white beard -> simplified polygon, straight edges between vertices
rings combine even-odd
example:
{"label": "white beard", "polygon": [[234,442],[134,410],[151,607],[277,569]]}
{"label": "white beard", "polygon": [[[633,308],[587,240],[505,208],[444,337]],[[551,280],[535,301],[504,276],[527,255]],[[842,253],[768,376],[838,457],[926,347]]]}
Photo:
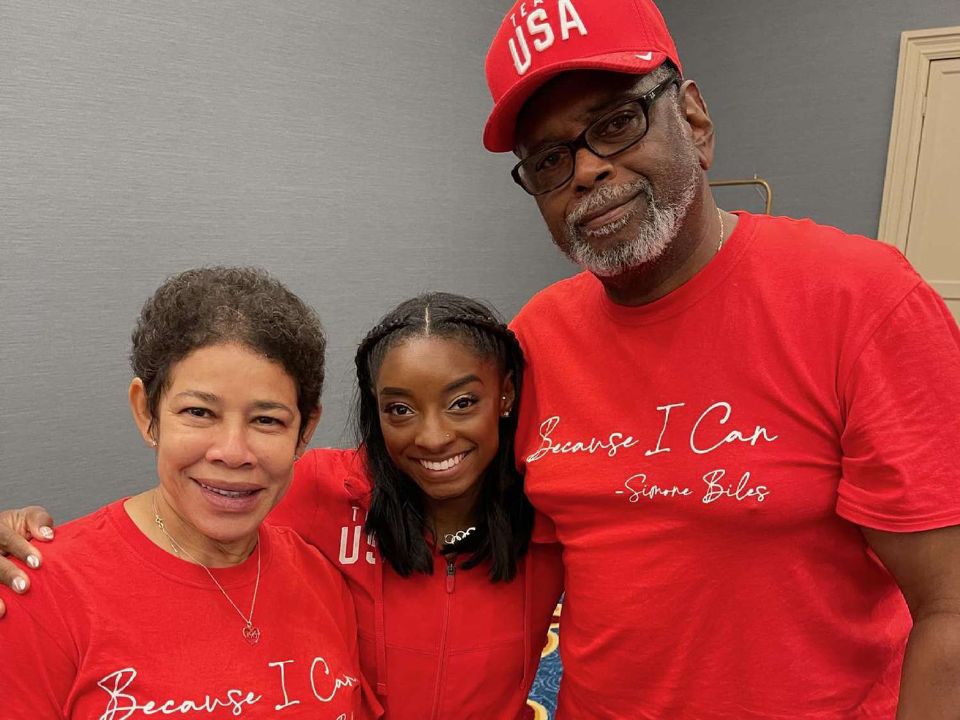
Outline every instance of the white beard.
{"label": "white beard", "polygon": [[[656,202],[651,183],[642,176],[632,183],[617,185],[601,185],[584,198],[581,202],[566,218],[565,237],[567,241],[564,251],[570,259],[595,275],[602,277],[612,277],[659,258],[678,233],[699,188],[699,165],[692,162],[688,179],[681,194],[672,200],[661,205]],[[597,229],[588,231],[579,226],[579,222],[586,214],[607,204],[641,193],[646,200],[646,215],[634,235],[611,247],[599,249],[590,244],[590,238],[603,238],[621,231],[640,211],[636,208],[614,221]]]}

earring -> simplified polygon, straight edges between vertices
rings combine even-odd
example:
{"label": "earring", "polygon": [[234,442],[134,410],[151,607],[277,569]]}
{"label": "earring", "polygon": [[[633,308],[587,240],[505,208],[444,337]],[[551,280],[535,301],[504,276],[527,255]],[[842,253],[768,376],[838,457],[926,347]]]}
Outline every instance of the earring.
{"label": "earring", "polygon": [[502,418],[506,418],[510,416],[510,410],[508,409],[501,413]]}
{"label": "earring", "polygon": [[150,445],[151,443],[151,447],[155,449],[158,447],[158,442],[154,439],[152,439]]}

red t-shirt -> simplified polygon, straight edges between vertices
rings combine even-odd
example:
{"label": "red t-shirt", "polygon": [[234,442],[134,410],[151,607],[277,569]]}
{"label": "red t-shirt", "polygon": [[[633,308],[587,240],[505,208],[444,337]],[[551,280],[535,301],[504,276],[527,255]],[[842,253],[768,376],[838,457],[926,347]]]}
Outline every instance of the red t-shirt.
{"label": "red t-shirt", "polygon": [[361,668],[390,720],[443,720],[447,718],[475,718],[485,720],[517,720],[534,716],[526,701],[560,591],[562,572],[557,544],[535,544],[520,562],[518,574],[511,582],[490,583],[487,563],[468,570],[456,566],[451,574],[444,556],[434,553],[434,573],[401,577],[378,555],[373,539],[363,531],[371,488],[362,454],[355,450],[320,449],[307,452],[296,464],[295,479],[287,495],[270,516],[272,522],[289,525],[336,564],[346,578],[355,600],[359,630]]}
{"label": "red t-shirt", "polygon": [[[57,541],[44,548],[44,566],[31,574],[32,588],[24,597],[0,588],[9,612],[0,625],[0,715],[7,720],[67,718],[110,720],[164,717],[222,719],[262,718],[347,720],[369,717],[360,707],[361,689],[354,609],[343,579],[333,566],[288,529],[261,526],[261,578],[253,621],[262,634],[255,646],[242,637],[243,621],[202,569],[159,549],[138,530],[119,501],[58,529]],[[212,571],[244,613],[249,609],[257,568],[257,552],[239,566]]]}
{"label": "red t-shirt", "polygon": [[919,531],[960,523],[956,463],[960,441],[960,333],[941,300],[892,247],[805,221],[740,214],[738,227],[715,258],[690,281],[658,301],[639,307],[616,306],[595,277],[584,273],[555,284],[533,298],[513,322],[530,359],[524,387],[518,448],[531,501],[552,520],[563,549],[566,594],[560,638],[564,670],[557,717],[725,720],[893,718],[910,615],[898,587],[867,546],[858,525],[889,531]]}

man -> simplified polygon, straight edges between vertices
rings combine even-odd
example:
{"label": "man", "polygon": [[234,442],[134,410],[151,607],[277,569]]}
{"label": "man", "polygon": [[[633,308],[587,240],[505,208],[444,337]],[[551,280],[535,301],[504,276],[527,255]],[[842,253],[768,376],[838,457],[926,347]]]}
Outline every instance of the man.
{"label": "man", "polygon": [[564,552],[566,593],[560,641],[564,668],[557,718],[735,719],[960,718],[960,420],[960,333],[942,302],[892,247],[809,222],[719,211],[705,179],[713,158],[713,125],[697,83],[683,79],[676,49],[658,9],[648,0],[523,0],[508,13],[489,51],[485,70],[495,104],[483,134],[488,150],[515,152],[514,180],[533,196],[557,246],[587,272],[557,283],[534,297],[514,321],[530,359],[517,446],[529,496],[552,522]]}

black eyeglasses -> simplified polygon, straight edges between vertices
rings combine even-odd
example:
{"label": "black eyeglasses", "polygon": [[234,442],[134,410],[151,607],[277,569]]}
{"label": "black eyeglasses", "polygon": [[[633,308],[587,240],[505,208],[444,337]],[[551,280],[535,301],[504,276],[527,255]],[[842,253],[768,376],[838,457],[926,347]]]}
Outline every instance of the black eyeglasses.
{"label": "black eyeglasses", "polygon": [[567,183],[574,175],[576,152],[583,146],[598,157],[605,158],[626,150],[644,137],[649,127],[648,116],[649,107],[672,85],[681,82],[675,73],[647,92],[622,104],[592,123],[575,139],[548,148],[520,161],[512,170],[513,180],[531,195],[541,195],[556,189]]}

